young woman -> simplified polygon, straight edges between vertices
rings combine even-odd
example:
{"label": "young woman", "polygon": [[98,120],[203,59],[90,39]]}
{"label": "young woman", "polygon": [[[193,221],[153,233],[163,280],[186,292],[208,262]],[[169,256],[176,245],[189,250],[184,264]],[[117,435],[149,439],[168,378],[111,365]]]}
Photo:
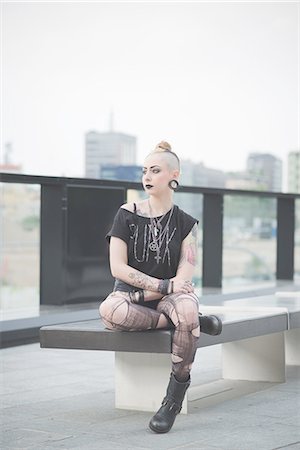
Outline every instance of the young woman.
{"label": "young woman", "polygon": [[100,314],[106,328],[131,331],[173,327],[172,354],[172,370],[166,395],[159,410],[152,418],[149,425],[154,432],[161,433],[168,432],[173,425],[176,415],[180,412],[185,393],[190,384],[190,372],[197,348],[200,331],[210,334],[220,334],[223,325],[217,316],[201,316],[198,311],[199,306],[192,279],[196,265],[198,221],[173,203],[173,194],[178,185],[180,170],[180,161],[167,142],[161,142],[146,158],[143,170],[143,186],[148,195],[147,199],[134,204],[129,203],[122,205],[115,217],[113,225],[107,237],[110,243],[110,262],[111,272],[115,280],[114,291],[100,304]]}

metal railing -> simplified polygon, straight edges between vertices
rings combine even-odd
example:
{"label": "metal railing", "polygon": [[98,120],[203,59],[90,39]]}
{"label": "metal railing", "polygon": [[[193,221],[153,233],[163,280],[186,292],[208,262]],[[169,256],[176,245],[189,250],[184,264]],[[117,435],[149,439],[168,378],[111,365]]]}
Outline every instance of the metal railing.
{"label": "metal railing", "polygon": [[[32,184],[41,186],[40,225],[40,304],[59,304],[76,302],[83,298],[90,299],[99,298],[109,292],[112,280],[108,265],[107,251],[105,245],[99,241],[94,226],[95,222],[103,228],[103,235],[107,230],[119,205],[126,201],[129,190],[142,191],[141,183],[126,181],[40,176],[0,173],[0,179],[2,183]],[[222,287],[224,197],[242,196],[254,198],[274,199],[276,203],[276,280],[294,280],[295,218],[295,202],[300,199],[300,194],[288,194],[276,192],[225,189],[190,186],[181,186],[178,193],[202,195],[201,211],[202,219],[202,287]],[[78,297],[78,289],[81,293]]]}

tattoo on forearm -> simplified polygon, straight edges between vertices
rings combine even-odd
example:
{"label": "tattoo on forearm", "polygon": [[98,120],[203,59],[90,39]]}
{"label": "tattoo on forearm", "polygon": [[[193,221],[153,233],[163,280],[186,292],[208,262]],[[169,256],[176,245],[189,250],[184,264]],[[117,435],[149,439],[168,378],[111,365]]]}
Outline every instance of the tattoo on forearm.
{"label": "tattoo on forearm", "polygon": [[134,285],[143,289],[153,291],[157,291],[158,289],[158,283],[156,283],[148,276],[144,274],[140,273],[138,273],[130,272],[129,275]]}

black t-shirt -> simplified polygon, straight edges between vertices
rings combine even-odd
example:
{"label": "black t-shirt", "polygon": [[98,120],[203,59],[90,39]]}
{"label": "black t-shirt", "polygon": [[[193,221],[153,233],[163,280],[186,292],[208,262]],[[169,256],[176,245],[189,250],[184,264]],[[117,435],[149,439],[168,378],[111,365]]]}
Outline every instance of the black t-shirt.
{"label": "black t-shirt", "polygon": [[[111,236],[120,238],[127,244],[128,252],[128,265],[150,276],[161,279],[171,278],[175,276],[179,262],[182,242],[190,232],[194,225],[199,221],[183,211],[176,205],[166,215],[155,218],[156,221],[161,219],[161,232],[165,229],[162,239],[159,242],[159,233],[156,240],[160,243],[160,248],[159,255],[153,244],[153,230],[149,217],[144,217],[120,207],[115,217],[112,228],[106,236],[108,242]],[[167,229],[165,227],[168,222]]]}

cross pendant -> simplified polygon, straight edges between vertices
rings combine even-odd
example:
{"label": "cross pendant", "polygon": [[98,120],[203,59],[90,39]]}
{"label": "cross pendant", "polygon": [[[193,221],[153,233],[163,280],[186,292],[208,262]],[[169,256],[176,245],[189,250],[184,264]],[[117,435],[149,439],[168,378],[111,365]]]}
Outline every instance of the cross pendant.
{"label": "cross pendant", "polygon": [[158,255],[153,258],[156,259],[158,265],[160,259],[162,258]]}

